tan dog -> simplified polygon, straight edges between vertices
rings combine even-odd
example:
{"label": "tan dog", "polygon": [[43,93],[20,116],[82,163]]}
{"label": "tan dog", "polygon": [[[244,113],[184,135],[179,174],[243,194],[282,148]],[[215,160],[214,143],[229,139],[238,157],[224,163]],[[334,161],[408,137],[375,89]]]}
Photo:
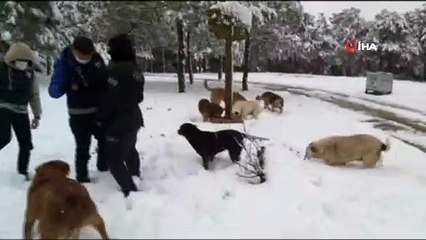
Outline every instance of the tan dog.
{"label": "tan dog", "polygon": [[255,100],[251,100],[253,101],[236,101],[234,105],[233,104],[232,112],[235,118],[236,117],[241,116],[243,120],[244,119],[248,119],[248,116],[251,115],[255,118],[258,119],[258,117],[262,109],[259,102]]}
{"label": "tan dog", "polygon": [[265,110],[267,108],[272,111],[278,110],[281,114],[283,112],[284,102],[283,98],[280,96],[272,92],[266,91],[268,92],[265,92],[261,95],[260,96],[256,96],[256,100],[261,100],[264,102],[264,106]]}
{"label": "tan dog", "polygon": [[198,109],[200,113],[201,113],[203,117],[203,121],[205,122],[210,120],[210,118],[215,117],[221,117],[222,114],[224,110],[221,106],[215,103],[212,103],[210,102],[206,99],[201,99],[198,104]]}
{"label": "tan dog", "polygon": [[[204,86],[207,90],[211,92],[210,95],[210,100],[212,103],[221,104],[222,101],[225,101],[225,89],[223,88],[210,88],[207,83],[207,80],[204,81]],[[233,104],[237,101],[246,101],[246,98],[239,93],[237,92],[233,92]]]}
{"label": "tan dog", "polygon": [[36,168],[36,174],[28,190],[27,197],[27,204],[24,227],[24,239],[33,239],[32,228],[37,219],[39,222],[39,231],[42,239],[52,239],[67,238],[78,239],[81,228],[91,225],[97,230],[103,239],[108,239],[108,237],[103,219],[99,214],[95,204],[91,199],[89,194],[85,187],[75,180],[67,178],[70,169],[68,163],[58,160],[54,160],[42,164]]}
{"label": "tan dog", "polygon": [[373,136],[366,134],[355,134],[357,135],[343,136],[333,136],[317,140],[310,143],[306,149],[304,159],[313,158],[323,159],[327,164],[332,166],[337,165],[344,165],[348,162],[355,161],[361,161],[365,167],[375,167],[377,163],[381,158],[381,152],[390,150],[390,141],[388,137],[385,143]]}

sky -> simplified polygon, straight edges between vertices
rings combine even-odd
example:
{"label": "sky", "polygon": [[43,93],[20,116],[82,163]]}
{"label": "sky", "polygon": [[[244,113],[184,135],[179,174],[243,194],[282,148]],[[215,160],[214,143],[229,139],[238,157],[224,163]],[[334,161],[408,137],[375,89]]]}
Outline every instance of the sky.
{"label": "sky", "polygon": [[342,9],[347,8],[353,7],[357,8],[361,10],[361,16],[368,20],[374,20],[374,16],[382,10],[386,8],[390,11],[396,11],[401,13],[421,7],[426,1],[301,1],[304,11],[317,16],[318,13],[323,12],[328,18],[334,13],[340,12]]}

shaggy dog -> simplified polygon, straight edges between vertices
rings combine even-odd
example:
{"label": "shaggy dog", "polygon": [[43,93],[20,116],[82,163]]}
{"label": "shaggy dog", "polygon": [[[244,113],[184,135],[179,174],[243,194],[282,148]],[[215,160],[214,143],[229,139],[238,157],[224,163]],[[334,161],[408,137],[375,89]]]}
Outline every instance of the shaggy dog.
{"label": "shaggy dog", "polygon": [[232,115],[233,113],[234,117],[238,117],[241,116],[243,120],[248,119],[249,114],[250,115],[257,119],[259,115],[262,110],[262,108],[257,100],[253,100],[251,101],[236,101],[232,108]]}
{"label": "shaggy dog", "polygon": [[384,143],[375,137],[367,134],[355,134],[357,135],[343,136],[333,136],[317,140],[312,142],[307,146],[304,159],[312,158],[323,159],[327,164],[332,166],[339,165],[344,165],[348,162],[355,161],[361,161],[365,167],[375,167],[377,162],[381,159],[381,152],[390,150],[390,140],[386,138],[386,143]]}
{"label": "shaggy dog", "polygon": [[276,109],[281,113],[283,112],[284,102],[283,98],[280,96],[272,92],[266,91],[268,92],[265,92],[261,95],[260,96],[256,96],[256,100],[261,100],[264,102],[264,106],[265,110],[267,108],[272,111],[275,111]]}
{"label": "shaggy dog", "polygon": [[89,194],[85,187],[75,180],[67,178],[70,169],[68,163],[58,160],[54,160],[42,164],[36,168],[36,174],[28,190],[27,197],[27,204],[24,227],[24,239],[33,239],[32,228],[37,219],[39,222],[39,231],[42,239],[52,239],[67,238],[78,239],[81,228],[91,225],[97,230],[103,239],[108,239],[108,237],[103,219],[99,214],[95,204],[91,199]]}
{"label": "shaggy dog", "polygon": [[209,120],[213,117],[221,117],[222,114],[224,110],[221,106],[215,103],[212,103],[210,102],[206,99],[201,99],[198,103],[198,109],[200,113],[201,113],[203,117],[203,121],[205,122]]}
{"label": "shaggy dog", "polygon": [[235,130],[223,130],[215,132],[205,131],[198,129],[195,125],[188,123],[183,123],[178,130],[178,134],[186,138],[195,151],[202,157],[203,163],[203,168],[208,171],[208,163],[212,161],[215,155],[220,152],[227,150],[231,159],[234,163],[239,161],[243,143],[243,139],[260,140],[268,140],[268,139],[251,135],[245,134]]}
{"label": "shaggy dog", "polygon": [[[210,95],[210,101],[213,103],[219,104],[223,101],[225,101],[225,89],[223,88],[210,88],[207,83],[207,80],[204,81],[204,86],[207,90],[211,92]],[[233,92],[233,103],[234,103],[239,100],[245,101],[247,99],[239,93],[237,92]]]}

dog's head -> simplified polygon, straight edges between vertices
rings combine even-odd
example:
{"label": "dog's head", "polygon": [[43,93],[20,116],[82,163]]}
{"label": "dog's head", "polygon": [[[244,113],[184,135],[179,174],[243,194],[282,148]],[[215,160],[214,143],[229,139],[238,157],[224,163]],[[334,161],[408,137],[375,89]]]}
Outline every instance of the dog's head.
{"label": "dog's head", "polygon": [[235,108],[232,112],[232,117],[235,118],[241,117],[241,113],[240,110],[236,110]]}
{"label": "dog's head", "polygon": [[193,124],[189,123],[185,123],[181,125],[177,132],[179,135],[183,136],[187,136],[191,134],[195,131],[199,129]]}
{"label": "dog's head", "polygon": [[282,109],[284,105],[284,103],[282,99],[275,99],[273,103],[273,107],[275,108]]}
{"label": "dog's head", "polygon": [[318,158],[321,153],[321,150],[319,146],[313,142],[307,146],[307,147],[305,151],[305,155],[303,159],[304,160],[314,158]]}
{"label": "dog's head", "polygon": [[199,108],[203,108],[209,104],[210,103],[209,100],[202,98],[204,99],[200,99],[198,103]]}
{"label": "dog's head", "polygon": [[47,179],[66,178],[70,172],[70,168],[69,164],[63,161],[59,160],[54,160],[43,163],[36,168],[35,180],[36,179]]}
{"label": "dog's head", "polygon": [[[232,118],[236,118],[241,117],[241,107],[239,106],[236,105],[238,104],[234,104],[232,108],[231,116]],[[239,101],[235,102],[238,103],[239,103]]]}

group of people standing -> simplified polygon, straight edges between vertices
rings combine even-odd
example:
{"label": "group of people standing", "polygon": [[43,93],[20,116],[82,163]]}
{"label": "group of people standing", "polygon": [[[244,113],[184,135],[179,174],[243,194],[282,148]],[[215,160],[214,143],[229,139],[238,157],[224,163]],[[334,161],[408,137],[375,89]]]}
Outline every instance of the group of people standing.
{"label": "group of people standing", "polygon": [[[50,97],[59,98],[66,94],[70,128],[75,140],[75,164],[76,180],[82,183],[91,182],[88,171],[88,162],[90,158],[90,148],[92,136],[96,138],[98,144],[97,157],[97,169],[102,172],[110,171],[114,178],[120,186],[125,197],[129,196],[130,192],[139,190],[135,181],[140,181],[140,160],[136,145],[138,130],[145,125],[139,105],[143,100],[145,79],[142,71],[136,61],[136,55],[133,43],[128,34],[117,34],[108,41],[109,54],[111,59],[107,67],[100,54],[96,52],[94,44],[90,38],[83,36],[76,37],[71,45],[63,49],[54,66],[54,70],[48,90]],[[4,61],[0,62],[0,151],[11,141],[11,132],[13,128],[19,144],[18,163],[18,173],[24,175],[29,180],[28,168],[31,150],[33,149],[31,130],[38,128],[42,112],[39,89],[35,76],[34,68],[35,62],[34,53],[25,43],[15,43],[9,48],[4,57]],[[28,103],[34,116],[31,122],[28,111]]]}

